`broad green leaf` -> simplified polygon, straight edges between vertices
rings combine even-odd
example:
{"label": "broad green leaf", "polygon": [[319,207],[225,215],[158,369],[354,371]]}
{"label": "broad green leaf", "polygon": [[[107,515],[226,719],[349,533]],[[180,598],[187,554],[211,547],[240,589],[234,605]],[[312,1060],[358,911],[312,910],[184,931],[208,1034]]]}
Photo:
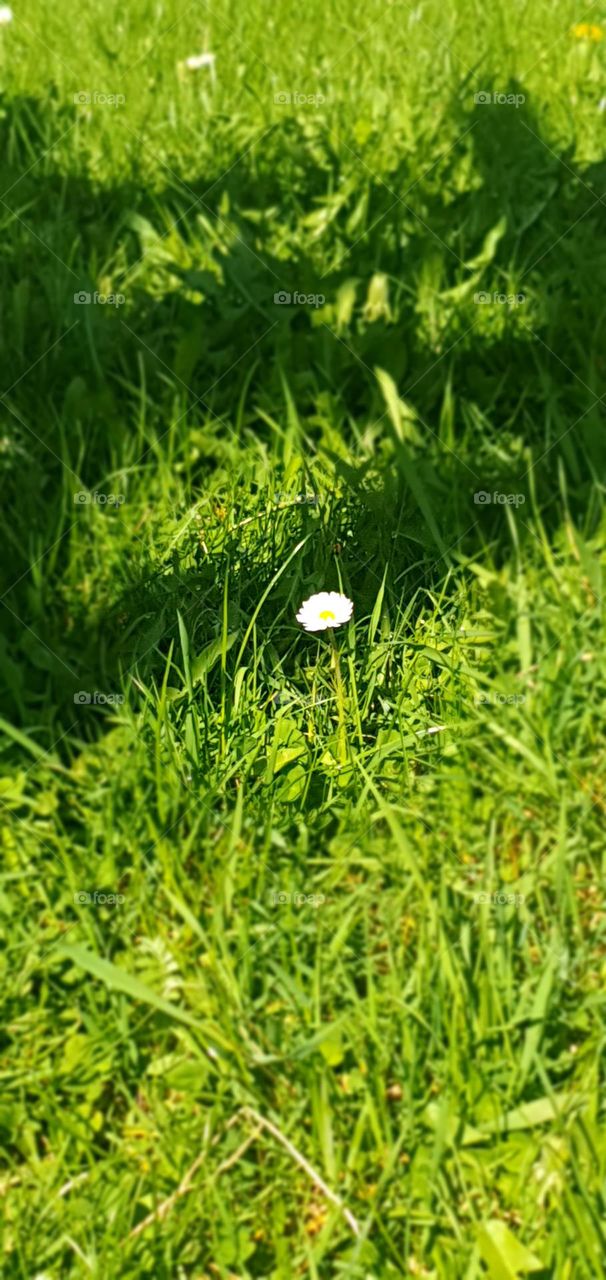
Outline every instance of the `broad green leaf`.
{"label": "broad green leaf", "polygon": [[529,1015],[531,1024],[527,1031],[520,1063],[519,1086],[525,1080],[530,1070],[544,1031],[547,1012],[555,975],[556,961],[548,963],[539,983]]}
{"label": "broad green leaf", "polygon": [[118,991],[140,1002],[151,1006],[171,1018],[203,1032],[205,1036],[213,1039],[217,1045],[228,1052],[235,1052],[236,1048],[217,1028],[201,1021],[180,1006],[159,996],[155,991],[131,973],[104,959],[80,945],[66,945],[56,947],[53,954],[58,959],[66,959],[100,980],[111,990]]}
{"label": "broad green leaf", "polygon": [[454,1143],[458,1146],[464,1146],[477,1145],[488,1141],[488,1135],[480,1130],[461,1121],[460,1117],[447,1111],[437,1103],[431,1103],[425,1108],[424,1117],[427,1124],[434,1130],[441,1133],[442,1138],[449,1144]]}
{"label": "broad green leaf", "polygon": [[[223,653],[223,637],[220,636],[208,643],[191,665],[191,674],[192,682],[195,683],[207,675]],[[229,632],[225,642],[225,652],[229,651],[237,639],[237,632]]]}
{"label": "broad green leaf", "polygon": [[57,758],[55,754],[50,754],[34,740],[28,735],[7,721],[2,717],[0,717],[0,730],[31,754],[35,759],[46,759],[49,764],[56,763]]}
{"label": "broad green leaf", "polygon": [[475,291],[480,283],[482,274],[481,268],[461,283],[447,290],[441,292],[440,296],[441,300],[448,302],[452,304],[457,304],[467,300],[471,294]]}
{"label": "broad green leaf", "polygon": [[364,319],[371,324],[380,319],[391,321],[392,315],[389,300],[389,278],[385,273],[377,272],[371,278],[364,307]]}
{"label": "broad green leaf", "polygon": [[521,1244],[505,1224],[499,1220],[495,1219],[486,1222],[479,1228],[478,1243],[481,1255],[488,1268],[492,1280],[516,1280],[527,1273],[543,1270],[543,1263],[525,1246]]}
{"label": "broad green leaf", "polygon": [[305,737],[295,720],[287,716],[282,716],[277,720],[270,754],[268,760],[268,781],[283,768],[292,763],[307,753],[307,746]]}
{"label": "broad green leaf", "polygon": [[490,1133],[502,1131],[519,1131],[552,1122],[565,1112],[570,1102],[570,1095],[560,1094],[553,1097],[543,1097],[529,1102],[511,1110],[496,1121],[482,1122],[484,1130]]}
{"label": "broad green leaf", "polygon": [[292,803],[298,799],[302,794],[307,784],[308,776],[308,770],[303,764],[299,763],[287,771],[280,780],[276,792],[277,798],[283,803]]}
{"label": "broad green leaf", "polygon": [[378,381],[386,404],[389,416],[399,441],[409,440],[414,443],[420,442],[419,433],[414,425],[417,417],[413,409],[403,400],[399,397],[396,385],[389,373],[377,366],[375,372]]}
{"label": "broad green leaf", "polygon": [[336,316],[337,332],[340,333],[349,326],[355,305],[356,297],[357,279],[348,279],[342,284],[337,293],[335,305]]}
{"label": "broad green leaf", "polygon": [[479,253],[476,257],[466,262],[465,265],[468,269],[473,270],[489,265],[493,261],[498,244],[504,235],[507,229],[507,220],[506,216],[502,216],[493,228],[486,235]]}
{"label": "broad green leaf", "polygon": [[322,1055],[328,1065],[334,1067],[340,1065],[344,1057],[344,1051],[341,1037],[339,1034],[330,1036],[323,1040],[319,1047]]}

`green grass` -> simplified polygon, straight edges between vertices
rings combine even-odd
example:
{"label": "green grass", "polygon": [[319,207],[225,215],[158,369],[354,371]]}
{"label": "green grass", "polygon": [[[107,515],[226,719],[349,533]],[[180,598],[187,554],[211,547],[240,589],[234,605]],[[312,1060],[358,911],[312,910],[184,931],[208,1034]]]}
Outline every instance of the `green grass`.
{"label": "green grass", "polygon": [[[10,1280],[201,1280],[293,1277],[596,1280],[606,1277],[604,1084],[606,663],[603,651],[605,243],[602,91],[606,43],[570,36],[571,25],[605,16],[566,5],[378,4],[205,3],[56,7],[29,0],[0,31],[0,188],[2,633],[0,651],[2,1034],[0,1056],[0,1272]],[[327,638],[304,633],[294,619],[302,600],[320,589],[343,589],[354,602],[354,622],[337,632],[342,687]],[[187,73],[185,57],[210,49],[216,68]],[[121,296],[120,305],[74,302],[79,292]],[[477,92],[523,96],[518,104],[474,102]],[[316,305],[274,303],[278,292],[316,297]],[[314,102],[281,104],[278,94],[314,96]],[[479,292],[523,301],[474,301]]]}

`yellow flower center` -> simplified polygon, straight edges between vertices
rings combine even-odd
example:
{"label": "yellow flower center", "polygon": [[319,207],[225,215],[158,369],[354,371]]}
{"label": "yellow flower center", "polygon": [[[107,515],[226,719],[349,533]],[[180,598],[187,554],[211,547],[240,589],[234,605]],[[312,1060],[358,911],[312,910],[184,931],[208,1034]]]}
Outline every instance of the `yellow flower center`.
{"label": "yellow flower center", "polygon": [[335,614],[330,610],[325,610],[320,612],[319,617],[322,620],[335,620]]}

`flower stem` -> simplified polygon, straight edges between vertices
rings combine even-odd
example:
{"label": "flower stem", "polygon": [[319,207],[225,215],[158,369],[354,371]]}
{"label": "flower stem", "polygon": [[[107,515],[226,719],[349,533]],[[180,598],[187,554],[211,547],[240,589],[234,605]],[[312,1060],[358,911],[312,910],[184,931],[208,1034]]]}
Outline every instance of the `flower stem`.
{"label": "flower stem", "polygon": [[332,664],[338,716],[337,745],[337,755],[340,766],[348,762],[348,749],[346,721],[345,688],[341,671],[340,656],[333,629],[328,628],[332,652]]}

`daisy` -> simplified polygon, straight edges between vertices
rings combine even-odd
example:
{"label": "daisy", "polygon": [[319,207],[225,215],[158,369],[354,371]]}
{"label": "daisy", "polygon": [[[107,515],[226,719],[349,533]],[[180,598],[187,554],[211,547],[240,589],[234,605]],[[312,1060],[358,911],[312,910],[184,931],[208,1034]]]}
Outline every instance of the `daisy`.
{"label": "daisy", "polygon": [[8,6],[0,6],[0,25],[6,25],[13,21],[13,13],[12,9]]}
{"label": "daisy", "polygon": [[353,610],[353,602],[343,594],[332,591],[317,593],[304,602],[296,616],[298,622],[308,631],[321,631],[341,626],[350,620]]}
{"label": "daisy", "polygon": [[193,71],[209,66],[214,72],[215,54],[210,52],[206,52],[198,55],[192,55],[185,59],[185,67],[189,70]]}

